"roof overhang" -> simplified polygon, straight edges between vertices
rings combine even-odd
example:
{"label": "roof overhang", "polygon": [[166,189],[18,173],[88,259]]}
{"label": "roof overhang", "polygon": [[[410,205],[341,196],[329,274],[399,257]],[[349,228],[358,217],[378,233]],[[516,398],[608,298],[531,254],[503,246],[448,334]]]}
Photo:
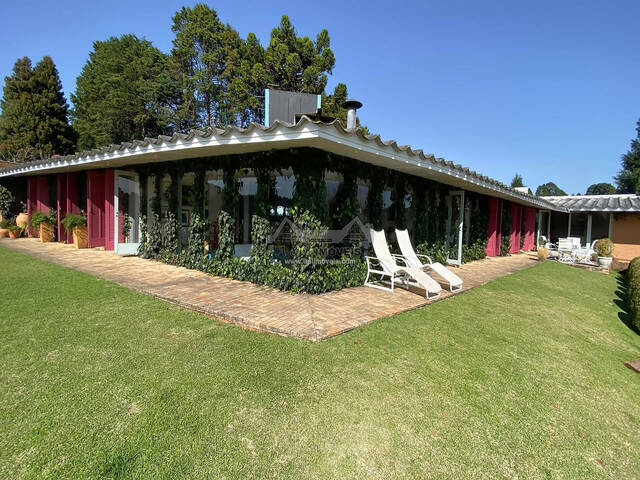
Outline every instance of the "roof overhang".
{"label": "roof overhang", "polygon": [[243,154],[262,151],[294,148],[311,147],[382,167],[429,179],[463,189],[517,202],[527,206],[562,211],[567,209],[539,197],[517,191],[497,181],[460,166],[407,146],[400,146],[394,141],[383,141],[379,135],[366,135],[359,129],[346,130],[339,121],[323,123],[304,117],[296,124],[291,125],[277,121],[268,128],[254,123],[245,129],[233,127],[166,136],[114,145],[73,155],[17,165],[0,171],[0,177],[44,174],[106,168],[119,168],[148,163],[175,161],[193,158]]}

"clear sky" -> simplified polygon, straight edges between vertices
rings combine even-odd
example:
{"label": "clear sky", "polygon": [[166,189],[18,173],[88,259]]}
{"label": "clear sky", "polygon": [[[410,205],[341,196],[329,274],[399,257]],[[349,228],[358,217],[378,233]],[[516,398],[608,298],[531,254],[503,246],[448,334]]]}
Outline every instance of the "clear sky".
{"label": "clear sky", "polygon": [[[345,81],[351,95],[365,104],[358,114],[371,131],[442,157],[508,183],[517,170],[531,188],[551,180],[570,193],[583,193],[589,184],[611,180],[619,168],[620,155],[627,150],[640,114],[640,41],[639,36],[640,0],[600,1],[454,1],[282,2],[222,0],[208,3],[216,9],[222,20],[231,24],[244,36],[254,31],[265,46],[282,13],[289,15],[299,34],[313,37],[323,28],[328,28],[337,63],[328,88]],[[59,70],[67,99],[95,41],[130,32],[146,38],[166,53],[172,48],[171,16],[182,6],[194,3],[162,0],[110,1],[4,2],[0,25],[0,82],[10,73],[16,58],[27,55],[35,62],[45,55],[51,55]]]}

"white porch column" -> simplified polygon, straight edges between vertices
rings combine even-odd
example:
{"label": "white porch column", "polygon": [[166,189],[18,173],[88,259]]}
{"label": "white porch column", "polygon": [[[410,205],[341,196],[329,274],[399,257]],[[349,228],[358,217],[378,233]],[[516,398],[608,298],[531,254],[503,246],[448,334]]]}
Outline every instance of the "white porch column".
{"label": "white porch column", "polygon": [[587,215],[587,222],[586,243],[588,247],[591,243],[592,223],[592,214],[590,213],[588,214]]}
{"label": "white porch column", "polygon": [[568,228],[567,237],[571,237],[571,212],[569,212],[568,217]]}
{"label": "white porch column", "polygon": [[612,234],[613,214],[611,212],[609,215],[609,223],[608,234],[608,238],[611,239],[612,235]]}

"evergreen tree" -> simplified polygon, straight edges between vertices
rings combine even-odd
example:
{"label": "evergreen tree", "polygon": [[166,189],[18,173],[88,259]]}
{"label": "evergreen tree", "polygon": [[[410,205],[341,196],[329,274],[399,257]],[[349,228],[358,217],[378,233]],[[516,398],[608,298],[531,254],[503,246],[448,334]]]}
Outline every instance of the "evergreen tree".
{"label": "evergreen tree", "polygon": [[512,188],[523,187],[524,187],[523,178],[521,175],[516,172],[512,180],[510,185]]}
{"label": "evergreen tree", "polygon": [[322,93],[327,83],[327,74],[332,72],[335,61],[330,45],[330,39],[327,30],[321,31],[314,42],[307,37],[298,37],[288,17],[283,15],[279,26],[272,30],[269,47],[265,50],[252,32],[243,40],[232,27],[221,22],[215,10],[204,4],[197,4],[192,8],[184,7],[174,15],[172,29],[175,34],[172,52],[172,64],[182,79],[183,102],[178,113],[184,124],[193,127],[234,124],[244,126],[253,121],[262,122],[264,117],[263,96],[268,84],[287,90],[315,93]]}
{"label": "evergreen tree", "polygon": [[174,15],[172,30],[175,34],[173,42],[172,59],[181,75],[184,101],[178,112],[180,118],[187,124],[194,127],[209,126],[215,125],[224,92],[222,76],[226,68],[227,57],[234,48],[224,43],[236,41],[237,31],[234,35],[230,26],[225,27],[219,19],[216,11],[204,4],[196,4],[193,8],[184,7]]}
{"label": "evergreen tree", "polygon": [[556,184],[552,182],[548,182],[548,183],[538,186],[535,193],[536,196],[567,196],[566,192],[559,188]]}
{"label": "evergreen tree", "polygon": [[12,75],[5,78],[5,84],[0,107],[2,111],[0,118],[0,155],[5,158],[9,158],[19,161],[25,161],[49,157],[55,154],[66,154],[72,152],[74,144],[74,134],[68,123],[68,106],[65,100],[57,70],[51,58],[46,56],[32,70],[30,58],[25,57],[16,61]]}
{"label": "evergreen tree", "polygon": [[36,66],[33,71],[33,113],[39,118],[35,132],[36,140],[36,146],[41,152],[41,156],[47,157],[53,154],[67,154],[73,152],[75,145],[75,133],[69,124],[69,108],[62,90],[62,85],[56,68],[51,57],[45,56]]}
{"label": "evergreen tree", "polygon": [[335,58],[330,46],[330,39],[328,31],[324,29],[317,35],[315,43],[307,37],[298,37],[288,16],[283,15],[279,26],[272,30],[269,46],[265,53],[265,68],[268,83],[276,85],[280,89],[318,94],[323,93],[327,83],[327,74],[331,74],[335,63]]}
{"label": "evergreen tree", "polygon": [[586,195],[610,195],[616,193],[616,188],[609,183],[603,182],[604,183],[599,183],[589,186],[586,192]]}
{"label": "evergreen tree", "polygon": [[5,84],[3,90],[3,95],[0,105],[2,112],[0,116],[0,152],[3,158],[9,158],[19,160],[30,160],[35,158],[35,151],[33,147],[36,143],[35,133],[36,123],[36,117],[31,113],[32,97],[32,79],[33,75],[31,59],[24,57],[15,62],[12,75],[5,77]]}
{"label": "evergreen tree", "polygon": [[179,85],[170,75],[167,55],[161,52],[148,41],[130,34],[119,37],[112,37],[105,41],[94,42],[89,58],[77,80],[76,92],[72,95],[74,122],[78,135],[78,148],[83,149],[171,133],[176,127],[175,112],[180,103]]}
{"label": "evergreen tree", "polygon": [[619,193],[633,193],[640,194],[640,120],[638,120],[636,127],[637,137],[631,141],[631,146],[628,152],[622,156],[622,169],[616,177],[615,179],[617,183]]}

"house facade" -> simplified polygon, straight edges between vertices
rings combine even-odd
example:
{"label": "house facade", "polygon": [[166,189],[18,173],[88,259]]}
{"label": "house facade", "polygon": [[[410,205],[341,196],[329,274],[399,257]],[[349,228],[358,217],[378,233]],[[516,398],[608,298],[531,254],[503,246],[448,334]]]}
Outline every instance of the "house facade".
{"label": "house facade", "polygon": [[[259,209],[275,222],[289,215],[292,207],[303,204],[332,228],[340,229],[356,216],[364,223],[379,228],[405,227],[410,230],[415,244],[424,241],[447,243],[450,263],[461,263],[464,247],[479,238],[485,239],[487,256],[499,256],[507,238],[509,252],[532,250],[536,244],[536,220],[540,211],[567,212],[566,208],[543,198],[513,189],[497,181],[419,150],[381,139],[378,135],[367,135],[357,128],[344,128],[339,121],[321,121],[302,115],[295,124],[275,120],[270,127],[254,124],[245,129],[233,127],[166,136],[110,146],[69,156],[16,165],[0,170],[0,181],[25,182],[27,212],[54,210],[60,222],[67,213],[86,212],[89,247],[101,247],[122,254],[135,254],[140,240],[142,219],[152,223],[156,217],[173,211],[179,221],[181,242],[185,242],[189,234],[190,217],[194,211],[202,211],[209,228],[209,243],[215,247],[215,220],[227,197],[233,196],[237,245],[251,244],[251,217]],[[70,242],[70,237],[59,227],[57,241]]]}

